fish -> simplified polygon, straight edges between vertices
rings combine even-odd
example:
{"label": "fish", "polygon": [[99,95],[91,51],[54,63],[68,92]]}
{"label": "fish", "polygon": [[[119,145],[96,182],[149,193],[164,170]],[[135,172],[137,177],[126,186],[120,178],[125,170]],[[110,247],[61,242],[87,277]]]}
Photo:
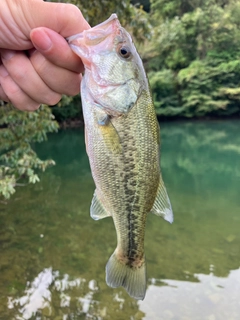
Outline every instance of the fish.
{"label": "fish", "polygon": [[124,287],[130,296],[136,299],[143,300],[146,293],[147,284],[146,265],[144,249],[144,241],[146,222],[147,217],[150,212],[162,217],[168,222],[173,223],[173,216],[172,207],[163,181],[160,166],[160,132],[149,84],[143,64],[130,35],[121,25],[116,14],[112,14],[107,20],[79,34],[71,36],[67,40],[73,51],[80,57],[85,69],[81,84],[81,93],[82,105],[85,127],[85,143],[93,178],[96,186],[90,208],[90,215],[95,220],[112,216],[117,236],[117,246],[106,265],[106,284],[113,288]]}

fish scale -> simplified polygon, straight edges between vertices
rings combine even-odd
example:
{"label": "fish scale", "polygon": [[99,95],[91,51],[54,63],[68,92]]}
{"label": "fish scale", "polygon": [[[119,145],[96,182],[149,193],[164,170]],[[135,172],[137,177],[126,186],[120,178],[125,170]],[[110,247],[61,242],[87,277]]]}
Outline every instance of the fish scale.
{"label": "fish scale", "polygon": [[159,159],[160,155],[159,147],[160,139],[159,127],[146,75],[140,58],[133,44],[130,36],[120,24],[115,13],[108,20],[93,28],[68,39],[70,46],[81,58],[85,66],[85,72],[81,86],[81,96],[85,126],[86,146],[93,178],[96,186],[90,210],[91,217],[97,220],[112,215],[117,235],[117,246],[106,266],[106,281],[109,286],[114,287],[123,286],[131,296],[137,299],[144,299],[147,283],[144,249],[144,240],[147,214],[151,212],[163,217],[169,222],[173,221],[172,209],[161,175]]}
{"label": "fish scale", "polygon": [[[146,125],[146,119],[148,115],[142,107],[145,103],[146,99],[143,92],[137,103],[129,113],[127,119],[116,119],[112,122],[118,132],[121,132],[121,137],[124,141],[123,145],[126,150],[122,155],[121,163],[124,163],[123,180],[123,187],[121,196],[118,198],[123,200],[118,202],[118,207],[114,209],[119,213],[122,211],[122,214],[114,215],[113,216],[117,232],[120,230],[119,238],[120,242],[119,246],[123,249],[124,255],[128,256],[126,252],[132,249],[130,243],[133,241],[137,243],[137,247],[136,251],[142,253],[138,255],[143,255],[143,246],[146,215],[152,208],[156,195],[159,179],[159,168],[157,165],[154,171],[148,167],[154,162],[158,163],[159,153],[159,149],[154,136],[149,130],[142,130]],[[135,237],[132,232],[128,233],[128,237],[125,236],[126,231],[134,230]],[[122,210],[122,203],[126,203],[127,207]],[[130,168],[130,163],[134,163],[134,169]],[[134,121],[138,112],[138,122]],[[127,195],[130,189],[132,192],[131,196]],[[132,157],[129,157],[130,150],[132,153]],[[124,243],[127,238],[128,244]],[[137,134],[139,130],[142,134]],[[156,124],[152,123],[153,127]],[[131,182],[134,185],[131,187]]]}

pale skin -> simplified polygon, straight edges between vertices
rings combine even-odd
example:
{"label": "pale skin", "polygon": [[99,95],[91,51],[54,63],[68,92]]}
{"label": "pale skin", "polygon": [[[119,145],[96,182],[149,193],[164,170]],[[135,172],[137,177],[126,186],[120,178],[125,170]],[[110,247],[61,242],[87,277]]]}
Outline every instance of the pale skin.
{"label": "pale skin", "polygon": [[78,94],[80,89],[81,73],[83,70],[83,65],[79,57],[75,55],[68,45],[65,39],[70,36],[81,32],[90,27],[77,7],[71,4],[42,2],[42,0],[0,0],[0,100],[10,102],[18,109],[31,111],[36,110],[42,103],[53,105],[57,103],[61,98],[62,94],[73,95]]}

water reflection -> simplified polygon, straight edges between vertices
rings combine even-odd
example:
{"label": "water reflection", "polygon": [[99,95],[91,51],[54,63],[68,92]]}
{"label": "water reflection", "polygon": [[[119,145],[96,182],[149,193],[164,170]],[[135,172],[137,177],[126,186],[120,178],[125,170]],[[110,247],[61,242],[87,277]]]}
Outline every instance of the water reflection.
{"label": "water reflection", "polygon": [[11,297],[8,298],[8,309],[12,309],[16,306],[24,319],[29,319],[33,316],[35,316],[38,310],[45,309],[51,316],[51,292],[49,288],[57,274],[52,274],[51,268],[44,270],[34,279],[32,283],[27,282],[27,287],[24,291],[24,296],[15,299]]}
{"label": "water reflection", "polygon": [[[215,277],[212,272],[209,275],[199,274],[194,275],[198,282],[171,280],[167,279],[163,280],[151,279],[148,288],[145,300],[138,302],[140,312],[136,313],[131,319],[155,320],[160,319],[169,320],[173,319],[218,320],[224,320],[239,319],[240,301],[240,269],[231,271],[227,278]],[[85,319],[104,319],[108,313],[109,305],[101,306],[100,301],[95,300],[95,293],[99,291],[95,280],[89,280],[78,278],[70,280],[68,275],[66,274],[61,277],[58,271],[54,271],[50,268],[45,268],[32,282],[28,282],[23,296],[19,298],[8,297],[8,308],[17,310],[16,319],[42,319],[42,317],[57,319],[75,319],[76,315],[85,317]],[[118,310],[124,310],[125,299],[118,294],[112,299],[118,303]],[[88,292],[83,295],[84,285]],[[56,316],[57,310],[60,310],[60,316]],[[79,295],[76,295],[76,289]]]}
{"label": "water reflection", "polygon": [[94,188],[84,145],[83,131],[79,129],[64,131],[50,137],[48,142],[37,147],[41,157],[52,157],[58,164],[41,176],[41,183],[20,189],[7,206],[0,203],[0,320],[14,319],[47,320],[89,319],[134,320],[146,319],[203,320],[240,319],[239,295],[240,235],[239,193],[240,187],[240,145],[239,122],[226,122],[166,123],[161,126],[162,138],[162,169],[175,214],[175,220],[173,226],[153,215],[148,218],[146,233],[146,253],[149,284],[145,300],[138,302],[130,298],[123,289],[110,289],[105,282],[105,265],[116,246],[116,237],[112,219],[93,221],[89,216],[89,208]]}
{"label": "water reflection", "polygon": [[[84,314],[88,317],[90,309],[94,304],[93,295],[98,289],[94,280],[90,280],[88,284],[88,292],[82,297],[82,290],[86,283],[86,279],[78,278],[71,280],[69,279],[69,275],[66,274],[61,277],[58,271],[53,271],[52,268],[47,268],[40,272],[32,282],[27,282],[27,286],[22,297],[18,298],[8,297],[8,309],[17,309],[19,314],[16,319],[30,319],[33,317],[37,317],[41,315],[49,317],[55,315],[54,307],[60,308],[62,310],[66,310],[67,313],[62,312],[61,315],[63,319],[68,318],[70,308],[75,302],[78,306],[74,313],[79,314]],[[77,296],[71,297],[71,294],[74,293],[74,289],[77,289],[80,295],[79,297]],[[54,301],[51,300],[58,298],[58,304],[54,306]]]}
{"label": "water reflection", "polygon": [[195,283],[186,281],[170,280],[167,279],[161,282],[161,286],[156,286],[156,280],[153,280],[154,284],[149,285],[145,301],[139,302],[140,309],[145,313],[144,320],[164,319],[165,320],[179,319],[200,320],[224,320],[229,319],[235,320],[239,319],[240,301],[240,269],[231,271],[227,278],[222,278],[214,276],[212,273],[208,275],[202,274],[195,274],[195,276],[199,282]]}
{"label": "water reflection", "polygon": [[[8,308],[18,310],[15,314],[16,319],[42,319],[43,317],[47,319],[79,319],[80,316],[83,319],[104,319],[111,308],[108,304],[102,305],[97,299],[96,293],[100,291],[95,280],[88,281],[82,278],[70,279],[68,274],[61,276],[59,271],[53,271],[52,268],[46,268],[31,282],[27,282],[27,283],[23,296],[16,298],[12,297],[8,297]],[[120,295],[122,293],[113,295],[111,303],[115,304],[116,310],[124,310],[125,299]]]}

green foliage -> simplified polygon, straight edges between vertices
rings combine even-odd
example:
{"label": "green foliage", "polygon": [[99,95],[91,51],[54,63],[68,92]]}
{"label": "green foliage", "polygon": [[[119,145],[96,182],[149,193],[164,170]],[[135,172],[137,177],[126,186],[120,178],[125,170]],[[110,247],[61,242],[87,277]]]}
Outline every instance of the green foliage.
{"label": "green foliage", "polygon": [[139,4],[143,7],[144,11],[149,12],[150,10],[150,0],[131,0],[131,4],[135,5],[139,5]]}
{"label": "green foliage", "polygon": [[33,143],[45,141],[47,132],[57,131],[58,127],[57,123],[52,119],[54,118],[49,107],[45,105],[40,107],[36,112],[25,112],[14,109],[10,104],[1,104],[0,106],[0,197],[7,199],[15,192],[15,187],[24,183],[34,183],[40,181],[36,171],[40,170],[44,171],[47,167],[54,164],[54,160],[47,160],[43,161],[39,159],[33,148]]}
{"label": "green foliage", "polygon": [[213,115],[225,115],[240,114],[240,109],[236,105],[236,101],[238,97],[238,88],[229,88],[228,86],[233,80],[237,81],[236,86],[239,82],[240,78],[240,60],[220,63],[212,66],[207,59],[200,61],[196,60],[187,68],[181,70],[178,74],[178,81],[181,86],[181,90],[182,104],[184,108],[183,114],[188,117],[197,116],[202,116],[210,113]]}
{"label": "green foliage", "polygon": [[[116,13],[122,25],[127,28],[139,43],[143,43],[146,38],[150,38],[151,30],[149,22],[149,18],[147,14],[143,9],[141,5],[133,5],[130,0],[120,0],[122,1],[114,0],[63,0],[60,2],[66,2],[74,4],[79,7],[85,18],[89,23],[92,26],[96,25],[105,20],[113,13]],[[54,2],[58,2],[60,1],[54,0],[48,0]]]}
{"label": "green foliage", "polygon": [[[159,115],[171,116],[198,117],[209,115],[216,116],[240,115],[239,92],[240,75],[239,71],[240,61],[240,0],[224,2],[215,0],[191,1],[180,1],[152,0],[151,4],[154,29],[152,41],[144,56],[149,57],[147,65],[157,111]],[[172,90],[165,90],[166,85]],[[171,77],[166,76],[168,73]]]}
{"label": "green foliage", "polygon": [[167,69],[163,69],[162,71],[154,72],[150,73],[149,76],[150,80],[150,84],[153,94],[153,98],[155,101],[156,112],[163,115],[168,116],[169,108],[172,110],[173,108],[176,112],[177,111],[177,107],[179,104],[178,98],[176,92],[177,92],[176,87],[177,83],[175,82],[175,78],[174,74],[171,70]]}
{"label": "green foliage", "polygon": [[83,118],[82,117],[81,100],[79,96],[80,95],[73,96],[75,97],[68,97],[70,96],[63,95],[61,101],[55,106],[51,107],[51,110],[56,120],[57,121],[61,123],[65,121],[70,121]]}

